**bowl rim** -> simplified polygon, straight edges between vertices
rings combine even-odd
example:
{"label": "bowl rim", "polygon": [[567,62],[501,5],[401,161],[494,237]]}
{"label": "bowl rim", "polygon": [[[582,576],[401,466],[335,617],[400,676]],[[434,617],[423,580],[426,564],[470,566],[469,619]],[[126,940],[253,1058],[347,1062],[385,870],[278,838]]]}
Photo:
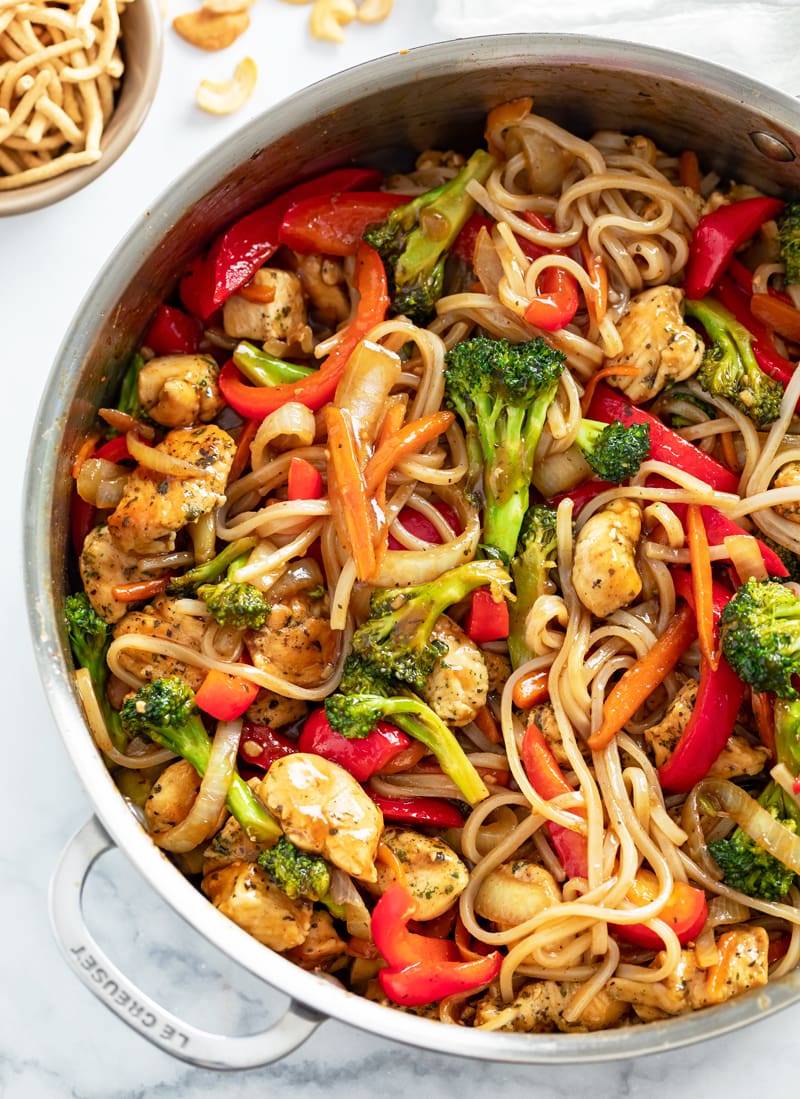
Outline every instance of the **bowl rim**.
{"label": "bowl rim", "polygon": [[77,390],[82,348],[98,318],[110,311],[145,259],[186,210],[222,180],[228,171],[320,112],[320,86],[325,86],[325,111],[337,110],[377,80],[386,88],[422,78],[432,65],[456,74],[471,66],[528,58],[595,65],[673,77],[751,108],[800,134],[800,105],[789,95],[719,65],[664,49],[586,35],[533,33],[486,36],[431,44],[367,62],[314,83],[249,121],[171,183],[125,236],[88,290],[56,357],[31,436],[24,499],[34,502],[24,515],[25,581],[29,618],[39,672],[56,724],[95,813],[113,839],[155,891],[195,929],[236,962],[277,990],[330,1017],[379,1036],[429,1050],[489,1061],[558,1064],[608,1061],[672,1050],[725,1034],[800,1001],[800,969],[772,984],[703,1011],[646,1024],[591,1033],[521,1034],[479,1031],[440,1023],[371,1002],[301,968],[265,947],[221,914],[154,846],[124,802],[88,733],[71,681],[71,668],[65,659],[63,631],[57,621],[52,577],[50,495],[54,489],[58,449],[59,427]]}
{"label": "bowl rim", "polygon": [[[0,191],[0,217],[19,215],[44,208],[72,195],[92,182],[102,174],[118,159],[138,133],[154,101],[162,67],[164,48],[164,26],[158,0],[136,0],[127,4],[120,17],[123,44],[126,27],[135,22],[144,40],[136,60],[137,78],[134,84],[123,76],[118,101],[101,137],[100,147],[102,154],[94,163],[75,168],[49,179],[6,191]],[[130,66],[126,59],[126,72]]]}

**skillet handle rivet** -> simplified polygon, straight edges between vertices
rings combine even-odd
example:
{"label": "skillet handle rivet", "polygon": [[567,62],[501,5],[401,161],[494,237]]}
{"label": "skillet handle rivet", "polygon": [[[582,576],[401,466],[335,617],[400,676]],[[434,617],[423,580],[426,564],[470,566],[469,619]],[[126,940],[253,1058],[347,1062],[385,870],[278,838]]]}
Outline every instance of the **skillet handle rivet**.
{"label": "skillet handle rivet", "polygon": [[774,161],[787,162],[796,160],[796,153],[784,140],[770,133],[763,131],[752,131],[749,135],[757,150],[765,156]]}

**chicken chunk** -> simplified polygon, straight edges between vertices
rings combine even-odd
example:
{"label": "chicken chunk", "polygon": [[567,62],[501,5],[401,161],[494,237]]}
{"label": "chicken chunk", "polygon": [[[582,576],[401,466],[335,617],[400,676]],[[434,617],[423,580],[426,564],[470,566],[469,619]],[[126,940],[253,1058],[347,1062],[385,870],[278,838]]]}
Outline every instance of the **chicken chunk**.
{"label": "chicken chunk", "polygon": [[174,354],[152,359],[143,366],[138,376],[138,390],[140,402],[150,418],[160,425],[171,428],[190,426],[199,422],[207,423],[214,419],[225,403],[218,386],[219,369],[214,359],[209,356],[189,354]]}
{"label": "chicken chunk", "polygon": [[[469,875],[467,867],[449,846],[438,838],[426,836],[410,829],[386,828],[381,839],[397,856],[403,868],[406,886],[416,901],[417,907],[413,918],[424,921],[435,919],[449,909],[468,885]],[[381,862],[377,868],[377,881],[369,890],[381,896],[396,879],[392,870]]]}
{"label": "chicken chunk", "polygon": [[628,1010],[627,1004],[615,1000],[603,989],[597,994],[576,1022],[568,1022],[562,1017],[572,995],[581,987],[577,983],[543,980],[527,983],[509,1005],[488,994],[478,1003],[474,1025],[480,1027],[490,1024],[492,1030],[532,1033],[558,1031],[592,1031],[610,1028],[620,1023]]}
{"label": "chicken chunk", "polygon": [[502,864],[488,874],[481,884],[475,897],[474,906],[477,914],[493,923],[498,930],[510,929],[532,918],[545,909],[561,901],[561,891],[552,876],[543,866],[517,858],[514,862]]}
{"label": "chicken chunk", "polygon": [[308,705],[301,700],[288,698],[262,687],[246,714],[246,720],[254,724],[262,724],[276,730],[299,721],[305,717],[308,711]]}
{"label": "chicken chunk", "polygon": [[623,346],[622,352],[606,361],[603,368],[634,365],[638,368],[638,374],[631,376],[613,375],[608,379],[611,384],[622,390],[633,404],[650,400],[668,384],[684,380],[697,372],[703,355],[703,343],[697,333],[684,322],[681,306],[684,297],[683,290],[667,285],[648,289],[632,298],[617,327]]}
{"label": "chicken chunk", "polygon": [[96,613],[108,623],[115,623],[124,616],[129,608],[129,604],[114,599],[113,590],[117,586],[154,578],[161,574],[161,570],[150,570],[141,568],[140,557],[122,550],[106,525],[102,524],[90,531],[85,540],[79,559],[79,568],[84,588]]}
{"label": "chicken chunk", "polygon": [[282,677],[296,685],[310,688],[321,685],[331,674],[337,655],[337,637],[330,627],[327,594],[320,598],[314,598],[306,591],[300,591],[273,603],[264,626],[259,631],[247,631],[245,643],[253,664],[260,669]]}
{"label": "chicken chunk", "polygon": [[214,425],[206,425],[188,429],[173,429],[155,449],[165,454],[198,467],[198,477],[168,475],[138,466],[128,479],[122,500],[108,519],[108,526],[123,552],[146,553],[173,548],[176,532],[223,502],[225,487],[235,451],[235,442],[227,433]]}
{"label": "chicken chunk", "polygon": [[203,879],[202,887],[214,906],[260,942],[277,951],[287,951],[302,944],[309,934],[313,916],[313,905],[309,900],[300,897],[291,899],[271,881],[265,871],[257,863],[235,862],[220,869],[215,869]]}
{"label": "chicken chunk", "polygon": [[506,682],[512,671],[511,661],[506,654],[482,650],[482,656],[487,669],[488,683],[488,693],[501,694]]}
{"label": "chicken chunk", "polygon": [[[671,756],[692,714],[697,696],[698,683],[691,679],[684,683],[674,697],[661,721],[645,730],[645,738],[653,753],[656,766],[661,767]],[[747,775],[756,775],[762,771],[770,757],[769,749],[753,743],[740,733],[732,733],[708,773],[712,776],[730,779]]]}
{"label": "chicken chunk", "polygon": [[153,835],[158,835],[171,829],[181,822],[188,814],[195,800],[200,787],[200,776],[192,765],[186,760],[181,759],[165,768],[152,787],[144,806],[144,814],[149,832]]}
{"label": "chicken chunk", "polygon": [[431,632],[431,640],[444,643],[447,647],[447,652],[439,658],[420,693],[423,698],[445,723],[458,727],[469,724],[486,703],[488,688],[488,671],[480,649],[451,618],[441,614]]}
{"label": "chicken chunk", "polygon": [[350,310],[350,301],[346,292],[344,275],[341,262],[333,257],[324,257],[318,254],[313,254],[299,257],[297,267],[297,275],[319,321],[333,330],[348,317]]}
{"label": "chicken chunk", "polygon": [[593,615],[602,618],[631,603],[641,593],[642,581],[637,569],[635,557],[637,544],[641,531],[641,510],[638,504],[628,499],[621,498],[612,501],[603,509],[592,515],[579,532],[576,542],[572,574],[572,580],[580,600]]}
{"label": "chicken chunk", "polygon": [[214,870],[220,869],[233,863],[255,863],[264,847],[250,839],[235,817],[229,816],[222,827],[205,847],[202,871],[205,877]]}
{"label": "chicken chunk", "polygon": [[[167,596],[160,596],[149,605],[140,610],[130,611],[115,625],[114,638],[132,634],[154,637],[183,645],[199,653],[202,648],[205,625],[202,619],[184,614],[178,609],[177,600]],[[204,670],[192,664],[168,655],[130,649],[119,654],[120,665],[143,682],[151,682],[165,675],[178,675],[194,690],[198,689],[206,674]]]}
{"label": "chicken chunk", "polygon": [[[223,324],[226,334],[232,338],[258,341],[266,345],[277,343],[288,345],[303,344],[311,333],[307,323],[305,302],[301,282],[297,275],[289,271],[264,267],[256,271],[251,283],[241,291],[229,296],[223,307]],[[264,300],[249,300],[248,288],[252,288]]]}
{"label": "chicken chunk", "polygon": [[303,969],[331,971],[337,961],[348,959],[347,944],[337,933],[330,912],[316,910],[313,914],[312,922],[307,936],[303,943],[289,951],[288,956]]}
{"label": "chicken chunk", "polygon": [[288,838],[301,849],[322,855],[342,870],[365,882],[376,882],[375,856],[383,828],[382,814],[373,801],[351,775],[340,766],[313,754],[298,753],[282,758],[273,763],[262,782],[258,793],[279,821]]}
{"label": "chicken chunk", "polygon": [[793,461],[787,463],[780,468],[772,483],[774,489],[788,488],[797,489],[797,500],[774,505],[774,510],[784,518],[795,523],[800,523],[800,462]]}

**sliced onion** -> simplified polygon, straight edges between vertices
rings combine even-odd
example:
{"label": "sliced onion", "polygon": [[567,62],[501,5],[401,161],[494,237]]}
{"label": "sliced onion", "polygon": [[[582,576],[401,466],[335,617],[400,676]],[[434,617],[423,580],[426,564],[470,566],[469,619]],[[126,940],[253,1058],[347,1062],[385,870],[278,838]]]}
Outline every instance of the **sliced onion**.
{"label": "sliced onion", "polygon": [[710,899],[708,903],[708,911],[707,926],[713,928],[729,924],[740,924],[750,919],[751,912],[749,908],[740,902],[726,896],[718,895]]}
{"label": "sliced onion", "polygon": [[90,731],[97,746],[110,761],[131,770],[138,770],[162,764],[175,758],[175,754],[165,748],[157,747],[137,755],[120,752],[111,741],[105,721],[97,699],[89,671],[85,668],[78,668],[75,674],[78,691]]}
{"label": "sliced onion", "polygon": [[696,787],[698,799],[710,800],[718,806],[720,814],[729,817],[756,843],[794,872],[800,874],[800,836],[785,827],[754,799],[742,789],[730,781],[708,777]]}
{"label": "sliced onion", "polygon": [[707,922],[696,937],[694,951],[698,966],[702,969],[708,969],[719,963],[720,956],[713,930],[713,926]]}
{"label": "sliced onion", "polygon": [[169,454],[157,446],[153,447],[144,443],[136,432],[130,430],[126,436],[126,441],[131,457],[143,467],[159,474],[181,478],[214,476],[215,472],[214,468],[203,468],[185,460]]}
{"label": "sliced onion", "polygon": [[724,545],[738,575],[740,583],[744,584],[749,579],[764,580],[768,578],[768,572],[756,539],[751,535],[742,534],[724,537]]}
{"label": "sliced onion", "polygon": [[401,374],[401,363],[398,355],[381,345],[366,340],[361,342],[349,359],[336,393],[336,404],[350,413],[357,438],[364,444],[372,443],[385,413],[388,399]]}
{"label": "sliced onion", "polygon": [[462,533],[451,541],[429,547],[421,551],[389,550],[385,553],[381,567],[374,583],[380,587],[400,587],[433,581],[444,572],[473,559],[479,543],[481,530],[479,512],[469,504],[463,493],[455,493],[443,487],[437,491],[440,498],[455,509],[461,521]]}
{"label": "sliced onion", "polygon": [[350,934],[361,939],[369,939],[371,935],[371,922],[369,912],[363,899],[354,885],[350,876],[338,868],[332,866],[330,874],[330,882],[329,895],[333,903],[344,907],[346,924]]}
{"label": "sliced onion", "polygon": [[97,411],[99,417],[121,434],[126,434],[131,431],[136,432],[141,438],[152,439],[156,436],[154,427],[139,420],[129,414],[113,408],[102,408]]}
{"label": "sliced onion", "polygon": [[319,563],[312,558],[303,558],[290,564],[269,589],[270,598],[276,601],[287,599],[306,589],[324,585],[324,578]]}
{"label": "sliced onion", "polygon": [[219,722],[212,745],[208,765],[196,798],[188,814],[179,824],[165,832],[153,836],[155,844],[176,854],[190,851],[208,839],[217,830],[234,773],[235,763],[242,727],[242,720],[228,722]]}
{"label": "sliced onion", "polygon": [[264,462],[264,453],[268,447],[281,452],[301,447],[309,447],[313,442],[316,431],[316,424],[313,412],[306,406],[297,402],[287,402],[263,419],[250,447],[252,468],[257,470]]}
{"label": "sliced onion", "polygon": [[97,507],[115,507],[121,498],[130,470],[120,465],[101,458],[89,458],[82,463],[76,483],[76,489],[79,496],[85,502]]}
{"label": "sliced onion", "polygon": [[502,263],[489,233],[486,228],[482,227],[479,232],[476,241],[473,260],[473,267],[476,276],[486,294],[497,296],[497,289],[504,273]]}

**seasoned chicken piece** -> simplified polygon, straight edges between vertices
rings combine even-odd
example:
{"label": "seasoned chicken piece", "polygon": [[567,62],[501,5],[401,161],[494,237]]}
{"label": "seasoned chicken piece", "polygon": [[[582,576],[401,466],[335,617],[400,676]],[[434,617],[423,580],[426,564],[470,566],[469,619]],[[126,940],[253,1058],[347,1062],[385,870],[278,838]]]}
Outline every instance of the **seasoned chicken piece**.
{"label": "seasoned chicken piece", "polygon": [[[707,970],[699,969],[693,949],[682,950],[680,961],[675,971],[663,981],[646,983],[622,978],[612,978],[607,987],[611,997],[633,1004],[639,1017],[650,1019],[687,1012],[729,999],[752,988],[761,987],[767,983],[769,938],[765,929],[758,926],[739,926],[726,929],[716,940],[721,957],[719,962]],[[653,963],[654,968],[664,963],[664,952],[658,952]]]}
{"label": "seasoned chicken piece", "polygon": [[640,593],[643,584],[636,567],[635,554],[641,531],[641,510],[638,504],[628,499],[621,498],[612,501],[604,508],[590,517],[581,529],[576,540],[572,576],[572,580],[580,600],[593,615],[603,618],[632,602]]}
{"label": "seasoned chicken piece", "polygon": [[307,715],[308,705],[302,700],[287,698],[263,687],[245,714],[247,721],[256,724],[264,724],[276,730],[299,721]]}
{"label": "seasoned chicken piece", "polygon": [[[206,626],[202,619],[182,613],[178,608],[176,599],[168,596],[158,596],[152,603],[140,610],[130,611],[118,622],[113,631],[115,638],[130,634],[149,636],[171,641],[185,646],[200,653]],[[178,675],[193,689],[197,690],[205,677],[206,671],[193,664],[166,655],[130,649],[119,654],[120,665],[143,682],[151,682],[165,675]]]}
{"label": "seasoned chicken piece", "polygon": [[331,257],[324,257],[318,254],[299,256],[296,270],[304,291],[321,323],[333,329],[346,319],[350,312],[350,302],[345,287],[345,280],[341,261]]}
{"label": "seasoned chicken piece", "polygon": [[511,673],[511,662],[507,655],[486,650],[482,650],[482,656],[487,669],[488,681],[488,693],[501,694],[507,680]]}
{"label": "seasoned chicken piece", "polygon": [[365,882],[376,882],[375,856],[383,828],[382,814],[373,801],[351,775],[340,766],[314,754],[298,753],[282,758],[273,763],[259,787],[259,795],[279,821],[287,837],[298,847],[322,855],[345,872]]}
{"label": "seasoned chicken piece", "polygon": [[129,605],[114,598],[113,589],[117,586],[154,578],[162,574],[162,570],[146,570],[141,567],[140,557],[123,551],[105,524],[93,528],[86,537],[79,559],[79,568],[84,588],[96,613],[108,623],[114,623],[123,617],[129,609]]}
{"label": "seasoned chicken piece", "polygon": [[202,888],[216,908],[231,919],[260,942],[277,951],[286,951],[303,943],[309,933],[313,916],[313,905],[309,900],[300,897],[291,899],[271,881],[265,871],[257,863],[235,862],[220,869],[215,869],[203,879]]}
{"label": "seasoned chicken piece", "polygon": [[498,930],[510,929],[530,919],[546,908],[561,901],[561,892],[552,875],[541,865],[516,858],[513,862],[502,864],[488,874],[481,884],[475,897],[474,906],[476,913],[494,924]]}
{"label": "seasoned chicken piece", "polygon": [[305,687],[317,687],[330,676],[337,656],[337,638],[330,626],[327,592],[322,598],[314,598],[306,591],[299,591],[273,604],[264,626],[259,631],[248,631],[245,636],[245,644],[254,665],[258,668],[282,677],[295,684]]}
{"label": "seasoned chicken piece", "polygon": [[445,723],[459,727],[466,725],[474,719],[480,709],[485,706],[488,690],[488,673],[482,652],[455,622],[446,615],[440,615],[431,632],[431,640],[442,642],[447,646],[447,652],[438,659],[423,688],[419,693]]}
{"label": "seasoned chicken piece", "polygon": [[211,872],[236,862],[255,863],[264,847],[248,838],[244,830],[235,817],[229,816],[222,827],[205,847],[202,871],[204,876]]}
{"label": "seasoned chicken piece", "polygon": [[149,832],[154,836],[167,831],[182,821],[188,814],[195,800],[200,786],[201,778],[193,766],[186,760],[181,759],[165,768],[152,787],[144,806],[144,814]]}
{"label": "seasoned chicken piece", "polygon": [[347,944],[337,933],[330,912],[317,910],[313,914],[309,932],[303,943],[288,952],[288,957],[303,968],[309,970],[323,970],[330,971],[336,961],[347,959]]}
{"label": "seasoned chicken piece", "polygon": [[138,379],[139,399],[150,418],[160,425],[171,428],[187,427],[199,422],[211,422],[225,404],[218,387],[219,368],[212,357],[193,354],[175,354],[151,359],[141,369]]}
{"label": "seasoned chicken piece", "polygon": [[[661,721],[645,730],[645,738],[653,753],[656,766],[660,767],[669,759],[689,721],[694,707],[698,688],[697,682],[691,678],[679,689]],[[762,771],[770,757],[770,750],[761,745],[751,743],[746,737],[733,732],[708,772],[712,776],[730,779],[747,775],[756,775]]]}
{"label": "seasoned chicken piece", "polygon": [[[303,343],[310,331],[307,324],[306,309],[300,279],[292,272],[274,268],[263,267],[256,271],[251,283],[229,297],[223,307],[223,326],[227,335],[233,338],[257,341],[267,344],[277,341],[288,345]],[[251,300],[246,296],[260,296],[264,300]]]}
{"label": "seasoned chicken piece", "polygon": [[[384,830],[381,839],[397,856],[403,868],[405,884],[418,904],[413,918],[424,921],[434,919],[444,913],[464,890],[469,882],[469,870],[451,848],[440,839],[423,835],[413,830],[389,827]],[[377,867],[377,882],[368,888],[375,894],[382,895],[396,879],[392,870],[382,862]]]}
{"label": "seasoned chicken piece", "polygon": [[604,368],[625,365],[635,365],[640,373],[632,376],[613,375],[607,379],[613,385],[622,390],[633,404],[650,400],[668,384],[684,380],[696,372],[703,356],[703,343],[697,333],[684,322],[681,306],[684,297],[683,290],[667,285],[648,289],[631,299],[617,326],[624,347],[620,354],[605,361]]}
{"label": "seasoned chicken piece", "polygon": [[776,489],[787,488],[797,489],[797,499],[792,501],[774,505],[774,510],[784,518],[795,523],[800,523],[800,462],[794,461],[787,463],[780,468],[774,479],[771,487]]}
{"label": "seasoned chicken piece", "polygon": [[490,1023],[493,1030],[533,1033],[559,1031],[592,1031],[610,1028],[620,1023],[628,1009],[626,1004],[615,1000],[604,990],[600,990],[575,1023],[564,1021],[563,1013],[572,995],[581,987],[578,983],[543,980],[531,982],[523,986],[514,1000],[509,1004],[489,995],[478,1002],[474,1026],[479,1028]]}
{"label": "seasoned chicken piece", "polygon": [[128,478],[122,500],[108,519],[108,526],[123,551],[145,553],[173,548],[176,532],[210,511],[224,500],[225,487],[235,451],[235,442],[227,433],[213,424],[190,428],[174,429],[167,434],[155,450],[198,467],[198,476],[176,476],[159,473],[139,465]]}

